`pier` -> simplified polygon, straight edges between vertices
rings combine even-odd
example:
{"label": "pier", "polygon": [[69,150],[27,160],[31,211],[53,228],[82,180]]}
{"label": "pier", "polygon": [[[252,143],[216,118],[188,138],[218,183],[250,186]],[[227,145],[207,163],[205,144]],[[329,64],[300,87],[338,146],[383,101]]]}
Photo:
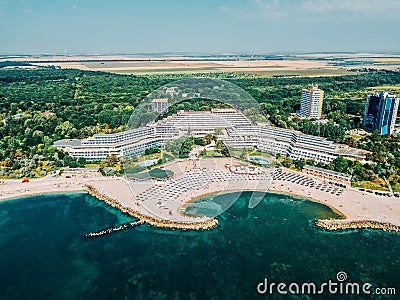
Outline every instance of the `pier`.
{"label": "pier", "polygon": [[91,195],[111,206],[118,209],[122,212],[127,214],[135,218],[139,219],[140,222],[148,224],[155,227],[175,230],[207,230],[215,228],[218,224],[218,220],[214,218],[198,221],[194,219],[192,222],[188,221],[176,221],[163,219],[159,219],[153,216],[143,214],[131,208],[125,207],[120,204],[117,200],[113,199],[108,196],[101,193],[95,188],[93,186],[86,184],[85,187],[86,191]]}
{"label": "pier", "polygon": [[97,237],[113,233],[113,232],[120,231],[140,225],[144,223],[143,219],[138,221],[132,222],[123,224],[117,227],[112,227],[104,229],[100,231],[94,232],[89,233],[84,235],[83,238],[88,238]]}
{"label": "pier", "polygon": [[389,232],[400,232],[400,227],[393,224],[375,221],[367,220],[318,220],[315,225],[325,230],[332,231],[338,230],[359,229],[378,229]]}

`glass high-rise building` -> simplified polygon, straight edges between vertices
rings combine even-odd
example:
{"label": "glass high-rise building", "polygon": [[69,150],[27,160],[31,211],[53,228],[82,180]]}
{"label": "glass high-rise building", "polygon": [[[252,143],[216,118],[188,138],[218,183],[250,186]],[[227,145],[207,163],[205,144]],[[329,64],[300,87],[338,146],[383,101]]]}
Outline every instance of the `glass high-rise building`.
{"label": "glass high-rise building", "polygon": [[396,98],[396,95],[393,95],[386,92],[382,92],[377,94],[368,95],[363,119],[363,128],[369,130],[376,130],[385,135],[393,133],[396,120],[399,102],[399,98]]}
{"label": "glass high-rise building", "polygon": [[302,89],[302,95],[300,111],[299,115],[301,118],[305,118],[320,119],[322,114],[322,107],[324,91],[320,89],[318,89],[318,85],[309,85],[307,89]]}

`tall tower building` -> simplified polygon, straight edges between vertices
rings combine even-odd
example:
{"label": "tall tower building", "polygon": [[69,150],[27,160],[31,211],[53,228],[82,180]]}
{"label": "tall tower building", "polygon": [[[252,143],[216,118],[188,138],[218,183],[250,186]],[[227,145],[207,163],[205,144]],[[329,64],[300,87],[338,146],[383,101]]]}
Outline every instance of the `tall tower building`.
{"label": "tall tower building", "polygon": [[304,118],[313,118],[317,119],[321,118],[322,112],[322,107],[324,91],[320,89],[318,89],[318,85],[309,85],[307,89],[302,89],[302,95],[300,111],[299,117]]}
{"label": "tall tower building", "polygon": [[399,103],[399,98],[396,98],[396,95],[392,95],[386,92],[382,92],[379,94],[375,93],[367,96],[367,100],[364,113],[363,122],[363,128],[369,130],[378,130],[382,135],[392,134],[395,126],[397,114]]}

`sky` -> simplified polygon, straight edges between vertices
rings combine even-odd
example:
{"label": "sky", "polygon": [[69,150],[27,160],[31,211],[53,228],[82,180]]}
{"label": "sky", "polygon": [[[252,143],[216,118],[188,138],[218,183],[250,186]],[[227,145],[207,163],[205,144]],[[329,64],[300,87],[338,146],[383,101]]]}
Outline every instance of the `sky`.
{"label": "sky", "polygon": [[41,53],[56,54],[95,54],[185,52],[198,53],[247,53],[251,54],[309,52],[400,52],[400,0],[179,0],[0,0],[0,54],[37,54]]}

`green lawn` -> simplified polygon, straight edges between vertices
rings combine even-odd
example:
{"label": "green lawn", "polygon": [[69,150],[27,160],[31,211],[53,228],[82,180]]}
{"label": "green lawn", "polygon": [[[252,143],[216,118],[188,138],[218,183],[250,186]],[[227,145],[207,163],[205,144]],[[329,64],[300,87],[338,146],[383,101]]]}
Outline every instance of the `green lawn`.
{"label": "green lawn", "polygon": [[386,184],[381,183],[377,183],[369,181],[360,181],[356,182],[352,182],[352,186],[355,187],[361,188],[374,190],[389,191],[389,189]]}
{"label": "green lawn", "polygon": [[393,186],[392,187],[393,191],[396,192],[400,192],[400,183],[397,183]]}
{"label": "green lawn", "polygon": [[250,152],[249,151],[249,155],[254,156],[261,156],[265,158],[270,158],[275,157],[270,153],[269,153],[257,150],[255,150]]}
{"label": "green lawn", "polygon": [[207,152],[206,156],[215,157],[225,157],[224,155],[214,150],[208,150],[205,152]]}

